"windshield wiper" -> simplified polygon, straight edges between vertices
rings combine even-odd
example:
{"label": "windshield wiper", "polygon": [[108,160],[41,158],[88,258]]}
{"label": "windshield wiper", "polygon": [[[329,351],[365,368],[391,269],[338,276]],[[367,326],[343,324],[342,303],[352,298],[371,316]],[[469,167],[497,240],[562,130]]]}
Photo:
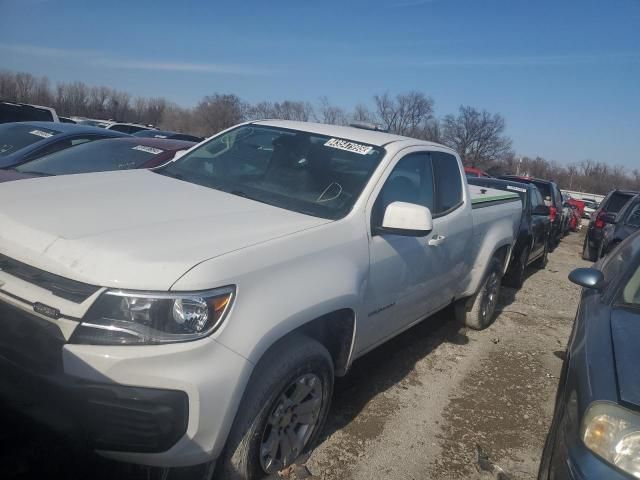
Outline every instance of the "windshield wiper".
{"label": "windshield wiper", "polygon": [[274,205],[266,201],[251,195],[250,195],[243,191],[239,190],[234,190],[227,192],[234,195],[242,197],[250,200],[269,205],[274,206]]}

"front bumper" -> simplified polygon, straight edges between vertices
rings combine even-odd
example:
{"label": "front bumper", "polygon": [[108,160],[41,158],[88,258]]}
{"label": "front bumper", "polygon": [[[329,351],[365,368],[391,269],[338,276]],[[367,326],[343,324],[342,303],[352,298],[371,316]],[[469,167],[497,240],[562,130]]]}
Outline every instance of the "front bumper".
{"label": "front bumper", "polygon": [[157,466],[187,466],[214,460],[222,449],[251,369],[251,364],[242,357],[210,338],[181,344],[146,346],[97,346],[68,344],[56,322],[42,318],[17,306],[0,301],[0,327],[3,334],[0,338],[0,398],[13,407],[60,432],[79,440],[102,455],[118,460]]}

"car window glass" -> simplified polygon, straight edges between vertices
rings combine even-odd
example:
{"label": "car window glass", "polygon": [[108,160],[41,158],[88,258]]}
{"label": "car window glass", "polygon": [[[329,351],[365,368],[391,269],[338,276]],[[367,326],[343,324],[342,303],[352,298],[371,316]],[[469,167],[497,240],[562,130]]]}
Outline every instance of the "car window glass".
{"label": "car window glass", "polygon": [[441,214],[451,210],[462,204],[462,179],[457,159],[453,155],[441,152],[431,152],[436,190],[436,205],[435,214]]}
{"label": "car window glass", "polygon": [[640,266],[629,279],[625,285],[622,290],[622,302],[633,305],[640,306]]}
{"label": "car window glass", "polygon": [[83,143],[75,147],[49,154],[23,164],[15,169],[20,172],[49,175],[58,175],[129,169],[145,166],[152,160],[163,153],[162,149],[119,139],[106,139]]}
{"label": "car window glass", "polygon": [[373,209],[373,225],[377,226],[381,225],[386,207],[392,203],[397,201],[422,205],[433,211],[434,207],[434,185],[431,158],[427,152],[408,154],[398,162],[387,179],[379,194]]}
{"label": "car window glass", "polygon": [[60,132],[51,128],[47,128],[40,126],[36,126],[26,123],[7,123],[0,125],[0,157],[6,156],[35,143],[48,141]]}
{"label": "car window glass", "polygon": [[66,149],[72,146],[72,140],[67,138],[68,139],[62,139],[56,142],[50,144],[44,148],[39,150],[33,154],[30,158],[35,158],[52,153],[62,150]]}
{"label": "car window glass", "polygon": [[631,226],[640,227],[640,203],[637,203],[631,210],[628,216],[628,218],[626,223]]}
{"label": "car window glass", "polygon": [[607,212],[614,213],[618,213],[624,206],[633,196],[621,193],[614,192],[609,199],[604,209]]}
{"label": "car window glass", "polygon": [[245,125],[223,133],[202,144],[180,158],[155,171],[159,173],[278,207],[328,219],[342,218],[350,211],[384,154],[383,148],[348,139],[334,138],[315,133],[268,126]]}

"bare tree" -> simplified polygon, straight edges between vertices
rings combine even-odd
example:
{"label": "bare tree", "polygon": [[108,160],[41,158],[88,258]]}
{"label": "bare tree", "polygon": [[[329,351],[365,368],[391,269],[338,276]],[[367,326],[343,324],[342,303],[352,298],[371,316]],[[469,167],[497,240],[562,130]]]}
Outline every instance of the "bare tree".
{"label": "bare tree", "polygon": [[370,111],[366,105],[360,103],[355,106],[354,110],[351,115],[352,121],[357,122],[364,122],[375,123],[377,120],[374,113]]}
{"label": "bare tree", "polygon": [[491,114],[485,110],[481,111],[469,106],[460,106],[458,116],[450,115],[445,116],[442,121],[442,141],[446,144],[457,151],[466,165],[487,169],[491,168],[499,160],[510,153],[512,143],[509,137],[504,135],[505,125],[504,118],[499,114]]}
{"label": "bare tree", "polygon": [[209,136],[232,126],[243,121],[245,118],[246,107],[240,99],[240,98],[232,94],[214,94],[203,98],[195,108],[194,114],[201,124],[197,130],[199,134]]}
{"label": "bare tree", "polygon": [[15,75],[16,93],[16,100],[20,102],[27,102],[30,100],[35,82],[34,78],[31,74],[22,72]]}
{"label": "bare tree", "polygon": [[433,100],[420,92],[413,91],[405,94],[400,94],[393,98],[387,93],[374,96],[377,111],[377,115],[382,123],[392,133],[409,136],[419,136],[426,130],[428,122],[433,119]]}
{"label": "bare tree", "polygon": [[318,107],[316,111],[316,120],[322,123],[338,125],[347,125],[347,116],[343,109],[337,106],[331,105],[331,104],[326,96],[321,96]]}

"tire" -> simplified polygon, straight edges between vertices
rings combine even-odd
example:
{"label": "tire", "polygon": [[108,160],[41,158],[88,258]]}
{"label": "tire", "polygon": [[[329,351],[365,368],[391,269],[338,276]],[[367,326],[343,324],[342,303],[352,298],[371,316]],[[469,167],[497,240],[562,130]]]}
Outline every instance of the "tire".
{"label": "tire", "polygon": [[532,263],[533,267],[539,270],[546,268],[548,262],[549,244],[549,239],[545,244],[544,250],[542,255]]}
{"label": "tire", "polygon": [[521,253],[519,258],[509,269],[502,282],[505,286],[517,289],[520,289],[524,283],[525,275],[529,257],[529,248],[525,247]]}
{"label": "tire", "polygon": [[497,258],[493,258],[490,262],[486,273],[479,290],[474,299],[470,310],[467,310],[468,302],[463,300],[456,303],[455,308],[456,315],[458,322],[462,323],[469,328],[477,330],[483,330],[492,324],[495,319],[495,311],[500,291],[501,277],[502,267],[501,263]]}
{"label": "tire", "polygon": [[593,262],[597,261],[597,253],[596,249],[591,247],[589,244],[588,240],[588,236],[585,236],[585,240],[584,242],[582,256],[583,260],[585,260]]}
{"label": "tire", "polygon": [[[332,359],[325,347],[315,340],[299,334],[293,334],[280,341],[266,353],[254,370],[241,403],[216,472],[220,478],[238,480],[255,480],[264,478],[291,465],[301,455],[310,451],[322,430],[327,417],[333,391],[334,369]],[[297,415],[304,416],[308,423],[299,422]]]}

